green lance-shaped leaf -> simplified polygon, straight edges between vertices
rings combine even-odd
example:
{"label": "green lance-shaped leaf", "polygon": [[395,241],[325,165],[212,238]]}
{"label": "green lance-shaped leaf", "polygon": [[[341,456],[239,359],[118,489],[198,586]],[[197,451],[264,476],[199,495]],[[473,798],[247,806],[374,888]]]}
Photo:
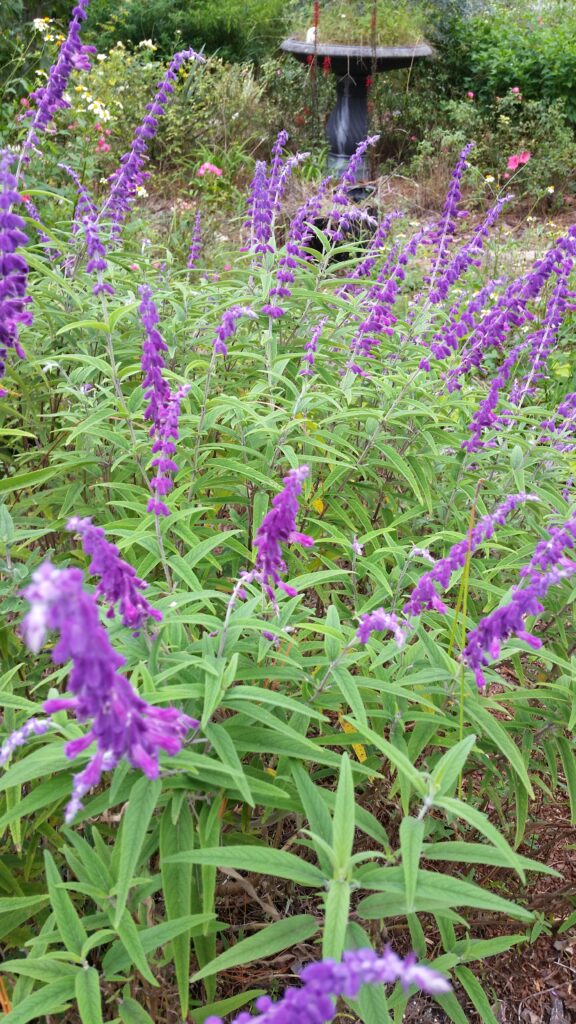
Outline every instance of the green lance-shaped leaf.
{"label": "green lance-shaped leaf", "polygon": [[123,916],[135,871],[138,864],[150,820],[161,792],[161,780],[151,780],[143,775],[132,787],[128,807],[123,819],[119,841],[119,848],[116,893],[116,912],[113,926],[117,928]]}
{"label": "green lance-shaped leaf", "polygon": [[28,1022],[45,1019],[46,1015],[64,1011],[74,999],[75,989],[74,977],[67,976],[56,981],[50,983],[33,992],[27,996],[7,1014],[2,1017],[2,1024],[28,1024]]}
{"label": "green lance-shaped leaf", "polygon": [[345,875],[353,849],[355,826],[355,807],[354,788],[351,765],[348,755],[344,754],[342,759],[333,817],[333,845],[335,864],[335,875],[340,878]]}
{"label": "green lance-shaped leaf", "polygon": [[68,893],[63,887],[59,873],[53,858],[49,851],[45,851],[44,857],[47,883],[52,908],[60,937],[67,950],[80,957],[87,938],[87,934]]}
{"label": "green lance-shaped leaf", "polygon": [[268,957],[293,946],[310,938],[318,931],[317,919],[310,915],[299,915],[294,917],[272,923],[267,927],[230,947],[192,977],[193,982],[212,974]]}
{"label": "green lance-shaped leaf", "polygon": [[98,971],[94,967],[82,968],[76,975],[75,982],[75,993],[79,1015],[83,1024],[103,1024],[100,987]]}
{"label": "green lance-shaped leaf", "polygon": [[179,863],[186,862],[219,867],[230,867],[286,879],[305,886],[322,887],[325,882],[325,877],[319,869],[301,858],[287,852],[266,847],[246,846],[227,846],[208,849],[196,849],[168,857],[166,863]]}
{"label": "green lance-shaped leaf", "polygon": [[[167,804],[161,820],[160,829],[160,846],[162,885],[167,919],[171,921],[191,913],[193,864],[189,863],[167,864],[165,859],[172,854],[191,849],[194,841],[194,826],[190,809],[187,801],[182,802],[178,809],[176,821],[172,820],[173,815],[174,799]],[[190,944],[190,933],[185,932],[172,940],[171,946],[177,981],[182,1018],[186,1018],[189,1004]]]}
{"label": "green lance-shaped leaf", "polygon": [[402,820],[400,827],[400,845],[405,887],[405,893],[407,913],[413,913],[415,909],[415,898],[418,873],[424,835],[424,821],[411,817],[407,817]]}

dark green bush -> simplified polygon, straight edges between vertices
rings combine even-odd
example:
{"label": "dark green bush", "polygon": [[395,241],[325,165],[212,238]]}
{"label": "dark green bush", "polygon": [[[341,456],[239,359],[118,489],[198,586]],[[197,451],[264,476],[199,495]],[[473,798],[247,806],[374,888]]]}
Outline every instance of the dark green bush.
{"label": "dark green bush", "polygon": [[441,59],[440,73],[454,94],[473,90],[481,103],[490,103],[513,87],[518,87],[526,99],[564,102],[566,115],[572,123],[576,122],[576,11],[573,4],[560,1],[539,13],[534,9],[502,6],[468,17],[454,10],[436,22],[436,43]]}
{"label": "dark green bush", "polygon": [[138,0],[126,0],[120,5],[114,0],[93,0],[88,25],[88,32],[101,48],[107,48],[119,41],[135,44],[145,39],[152,39],[164,57],[182,46],[191,46],[233,61],[265,58],[276,47],[283,33],[285,5],[282,0],[193,0],[189,3],[183,3],[179,0],[148,0],[144,5]]}

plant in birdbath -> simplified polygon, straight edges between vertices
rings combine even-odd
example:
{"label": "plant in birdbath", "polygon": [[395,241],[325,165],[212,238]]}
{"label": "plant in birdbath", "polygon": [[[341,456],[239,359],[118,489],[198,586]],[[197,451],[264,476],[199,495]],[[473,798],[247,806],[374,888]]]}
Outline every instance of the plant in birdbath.
{"label": "plant in birdbath", "polygon": [[364,3],[359,0],[326,0],[325,4],[315,3],[312,12],[301,13],[295,22],[291,34],[293,38],[313,43],[324,44],[329,43],[376,47],[417,44],[425,41],[424,22],[424,10],[408,0],[400,0],[393,4],[380,2]]}

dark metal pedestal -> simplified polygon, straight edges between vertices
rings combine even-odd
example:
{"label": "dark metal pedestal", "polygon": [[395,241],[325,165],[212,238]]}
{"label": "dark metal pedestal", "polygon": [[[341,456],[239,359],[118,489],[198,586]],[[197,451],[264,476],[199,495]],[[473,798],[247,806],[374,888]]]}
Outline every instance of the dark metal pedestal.
{"label": "dark metal pedestal", "polygon": [[[411,46],[397,47],[377,47],[351,46],[323,43],[313,44],[294,39],[287,39],[281,43],[281,50],[290,53],[300,61],[310,63],[310,58],[321,65],[326,57],[330,57],[330,69],[337,77],[337,102],[327,122],[326,133],[330,145],[329,164],[332,169],[343,170],[360,142],[368,136],[368,77],[387,70],[409,67],[417,61],[434,55],[431,47],[423,43]],[[361,168],[359,177],[366,176],[366,168]]]}

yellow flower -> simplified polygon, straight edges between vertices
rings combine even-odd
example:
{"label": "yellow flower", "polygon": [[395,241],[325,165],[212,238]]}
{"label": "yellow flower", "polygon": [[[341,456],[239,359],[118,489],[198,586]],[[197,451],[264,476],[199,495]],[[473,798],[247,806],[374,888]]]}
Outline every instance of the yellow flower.
{"label": "yellow flower", "polygon": [[546,191],[550,194],[552,194],[555,192],[555,188],[553,185],[549,185],[551,186],[548,186]]}

